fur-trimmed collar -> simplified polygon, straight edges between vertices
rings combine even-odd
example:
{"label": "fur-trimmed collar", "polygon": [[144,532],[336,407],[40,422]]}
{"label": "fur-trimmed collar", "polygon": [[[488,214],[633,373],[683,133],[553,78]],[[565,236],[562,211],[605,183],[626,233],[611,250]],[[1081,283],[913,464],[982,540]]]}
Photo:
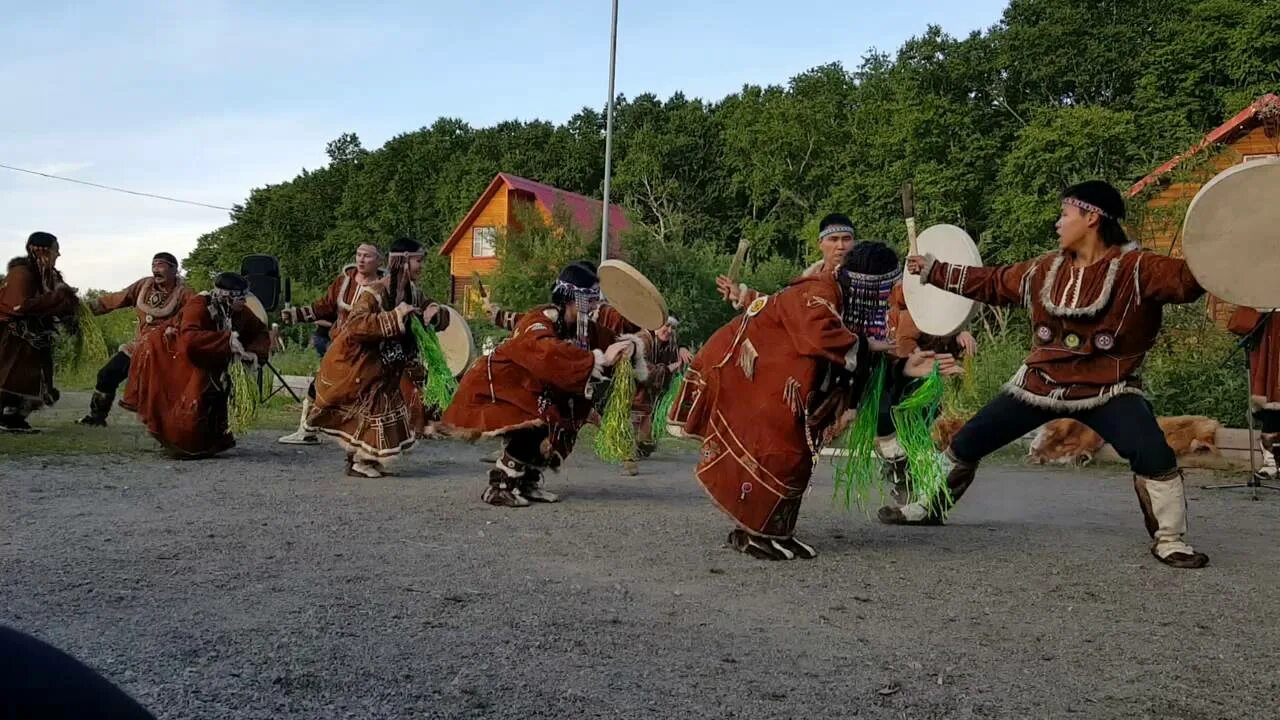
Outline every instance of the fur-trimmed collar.
{"label": "fur-trimmed collar", "polygon": [[179,299],[186,284],[181,277],[176,277],[171,287],[167,290],[162,303],[158,306],[152,306],[149,301],[149,296],[154,292],[162,292],[156,289],[156,279],[152,276],[142,278],[139,282],[139,289],[135,304],[138,309],[144,313],[158,319],[166,318],[174,314],[178,310]]}
{"label": "fur-trimmed collar", "polygon": [[[1042,285],[1039,299],[1046,312],[1057,317],[1092,317],[1104,309],[1111,300],[1120,266],[1129,251],[1123,251],[1109,259],[1098,261],[1108,265],[1103,286],[1096,297],[1090,304],[1080,307],[1055,302],[1053,295],[1059,271],[1071,259],[1064,253],[1058,253],[1051,262],[1047,271]],[[1083,283],[1083,274],[1093,266],[1077,269],[1067,264],[1067,271],[1073,274],[1073,283]],[[1079,294],[1078,284],[1074,291]]]}

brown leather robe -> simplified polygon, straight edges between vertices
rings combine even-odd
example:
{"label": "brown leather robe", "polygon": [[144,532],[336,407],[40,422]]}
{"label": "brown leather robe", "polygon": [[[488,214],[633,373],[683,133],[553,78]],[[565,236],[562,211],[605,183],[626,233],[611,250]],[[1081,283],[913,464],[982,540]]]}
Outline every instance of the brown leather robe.
{"label": "brown leather robe", "polygon": [[[5,282],[0,287],[0,392],[21,403],[24,413],[54,402],[56,398],[53,382],[53,359],[58,321],[73,319],[78,306],[78,300],[74,293],[64,285],[54,288],[44,288],[35,268],[30,266],[26,257],[19,257],[9,262]],[[61,282],[61,275],[55,271],[56,278]]]}
{"label": "brown leather robe", "polygon": [[521,429],[543,427],[548,429],[548,439],[543,448],[544,459],[554,464],[568,456],[575,444],[578,432],[590,414],[594,397],[592,386],[593,373],[601,372],[602,352],[617,339],[614,332],[593,321],[589,327],[589,349],[582,348],[559,333],[559,311],[549,304],[524,313],[511,336],[470,368],[463,376],[453,402],[443,415],[442,426],[447,433],[464,438],[497,437]]}
{"label": "brown leather robe", "polygon": [[233,330],[237,333],[244,349],[263,360],[268,356],[270,344],[269,330],[248,308],[241,308],[229,318],[215,313],[208,294],[202,292],[189,300],[176,320],[167,328],[149,333],[135,348],[125,394],[119,404],[126,409],[134,410],[151,435],[174,456],[190,459],[210,457],[236,446],[228,422],[229,366],[235,360],[231,342]]}
{"label": "brown leather robe", "polygon": [[[1251,400],[1255,409],[1280,410],[1280,312],[1272,316],[1262,334],[1258,345],[1250,352],[1250,388]],[[1228,322],[1228,331],[1243,336],[1255,328],[1262,316],[1258,310],[1242,307],[1236,310]]]}
{"label": "brown leather robe", "polygon": [[819,273],[799,278],[773,296],[757,296],[745,313],[715,332],[692,361],[667,420],[673,434],[702,439],[703,445],[695,475],[714,503],[748,533],[765,537],[790,538],[826,430],[842,413],[829,402],[842,386],[832,383],[836,371],[855,371],[860,342],[841,320],[841,292],[833,274]]}
{"label": "brown leather robe", "polygon": [[[414,416],[406,400],[406,385],[410,378],[425,378],[412,336],[395,313],[389,291],[380,284],[363,286],[356,295],[349,314],[336,333],[316,375],[314,404],[306,421],[307,429],[335,437],[357,459],[386,462],[412,447],[416,441]],[[434,321],[438,330],[448,323],[448,313],[439,313]],[[421,396],[411,387],[418,404],[417,412],[421,412]]]}

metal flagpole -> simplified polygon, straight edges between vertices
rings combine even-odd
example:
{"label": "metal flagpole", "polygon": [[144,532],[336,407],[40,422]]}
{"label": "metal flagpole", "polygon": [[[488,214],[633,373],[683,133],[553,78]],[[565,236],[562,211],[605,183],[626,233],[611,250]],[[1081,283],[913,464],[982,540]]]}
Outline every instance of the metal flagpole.
{"label": "metal flagpole", "polygon": [[609,224],[612,136],[614,113],[616,53],[617,33],[618,0],[613,0],[612,7],[612,19],[609,76],[609,90],[607,110],[605,159],[602,216],[601,258],[602,262],[608,259],[609,249]]}

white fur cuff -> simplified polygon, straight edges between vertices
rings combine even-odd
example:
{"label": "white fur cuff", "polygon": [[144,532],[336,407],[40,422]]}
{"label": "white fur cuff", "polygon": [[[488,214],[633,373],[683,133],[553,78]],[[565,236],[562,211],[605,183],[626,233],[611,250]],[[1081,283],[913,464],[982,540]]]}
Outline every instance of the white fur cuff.
{"label": "white fur cuff", "polygon": [[853,372],[857,369],[857,357],[860,339],[855,338],[855,342],[845,355],[844,364],[846,371]]}
{"label": "white fur cuff", "polygon": [[647,340],[645,336],[638,334],[625,334],[618,337],[619,341],[629,341],[633,347],[632,359],[633,365],[633,374],[637,382],[642,383],[649,378],[649,366],[647,360]]}
{"label": "white fur cuff", "polygon": [[594,360],[594,365],[590,376],[595,379],[604,379],[603,369],[605,365],[605,356],[602,350],[596,349],[591,352],[593,352]]}

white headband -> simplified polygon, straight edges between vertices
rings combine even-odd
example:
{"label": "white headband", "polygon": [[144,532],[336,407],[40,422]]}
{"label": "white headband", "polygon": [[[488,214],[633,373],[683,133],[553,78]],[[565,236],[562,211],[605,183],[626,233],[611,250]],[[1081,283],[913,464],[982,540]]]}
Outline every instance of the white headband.
{"label": "white headband", "polygon": [[831,225],[820,231],[819,236],[819,240],[825,239],[827,237],[834,234],[847,233],[853,236],[854,232],[854,228],[851,225],[837,224],[835,225]]}
{"label": "white headband", "polygon": [[1085,211],[1098,214],[1105,218],[1114,219],[1111,215],[1095,205],[1073,197],[1068,197],[1063,199],[1064,203],[1077,207]]}

